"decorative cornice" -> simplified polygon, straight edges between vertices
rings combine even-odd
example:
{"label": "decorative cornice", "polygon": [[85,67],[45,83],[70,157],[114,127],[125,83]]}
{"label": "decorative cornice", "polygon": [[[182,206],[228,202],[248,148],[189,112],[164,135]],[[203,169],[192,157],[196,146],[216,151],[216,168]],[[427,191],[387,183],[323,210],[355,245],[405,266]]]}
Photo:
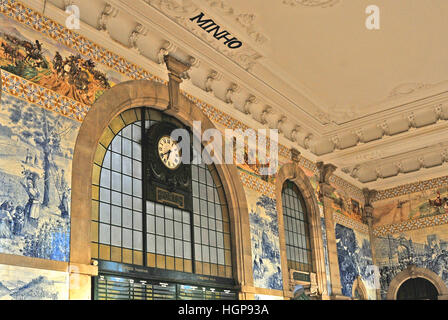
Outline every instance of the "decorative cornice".
{"label": "decorative cornice", "polygon": [[339,3],[339,0],[283,0],[283,3],[291,6],[295,6],[314,7],[319,7],[324,8],[331,7]]}
{"label": "decorative cornice", "polygon": [[[231,49],[215,39],[212,34],[206,32],[189,19],[205,10],[204,10],[198,6],[191,0],[187,0],[180,2],[173,0],[144,0],[146,3],[159,11],[176,23],[206,42],[217,51],[220,52],[245,69],[245,70],[250,71],[258,60],[262,55],[259,51],[253,48],[247,43],[236,49]],[[251,25],[248,20],[252,20],[242,15],[237,21],[241,25],[243,21],[246,25],[246,30],[252,30],[255,39],[267,39],[251,29],[250,28]],[[226,12],[233,12],[233,10],[225,9],[223,1],[209,1],[215,6],[220,8]],[[229,29],[226,25],[225,29]]]}

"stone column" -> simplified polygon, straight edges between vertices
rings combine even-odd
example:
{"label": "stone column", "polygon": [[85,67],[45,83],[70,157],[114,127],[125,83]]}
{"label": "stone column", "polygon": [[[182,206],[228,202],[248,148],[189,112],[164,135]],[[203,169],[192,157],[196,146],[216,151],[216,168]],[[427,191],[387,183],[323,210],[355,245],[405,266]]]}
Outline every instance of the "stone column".
{"label": "stone column", "polygon": [[182,82],[182,74],[186,72],[191,66],[180,61],[169,55],[165,55],[164,58],[167,68],[169,72],[169,82],[168,86],[169,92],[169,103],[168,110],[172,109],[173,111],[178,112],[179,108],[180,83]]}
{"label": "stone column", "polygon": [[331,164],[323,164],[323,162],[317,162],[317,166],[319,178],[320,196],[323,204],[327,238],[327,246],[329,267],[330,271],[331,291],[330,299],[334,300],[351,299],[342,295],[341,286],[340,275],[337,252],[335,232],[335,224],[333,215],[331,194],[333,193],[334,189],[329,182],[330,177],[337,168]]}
{"label": "stone column", "polygon": [[[369,239],[371,246],[372,259],[374,266],[377,266],[376,259],[376,255],[375,248],[374,244],[375,238],[373,231],[373,212],[372,199],[376,196],[377,192],[376,190],[369,190],[367,187],[362,190],[364,195],[365,201],[363,213],[363,222],[368,225],[369,233]],[[376,290],[376,298],[377,300],[381,299],[379,286]],[[379,279],[376,279],[375,283],[379,283]]]}

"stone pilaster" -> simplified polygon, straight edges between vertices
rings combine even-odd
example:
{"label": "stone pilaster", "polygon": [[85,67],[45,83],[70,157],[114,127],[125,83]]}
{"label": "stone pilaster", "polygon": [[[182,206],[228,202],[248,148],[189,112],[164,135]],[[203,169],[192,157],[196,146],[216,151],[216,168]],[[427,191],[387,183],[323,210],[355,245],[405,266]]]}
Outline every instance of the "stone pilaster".
{"label": "stone pilaster", "polygon": [[178,112],[179,108],[180,83],[182,82],[182,74],[186,72],[190,67],[190,66],[180,61],[169,55],[165,55],[164,58],[167,68],[169,72],[169,82],[168,86],[169,92],[169,103],[168,110],[172,109],[173,111]]}
{"label": "stone pilaster", "polygon": [[[363,191],[365,202],[363,213],[363,222],[368,225],[369,233],[369,239],[371,246],[372,260],[374,265],[377,266],[376,259],[376,255],[375,248],[374,244],[375,238],[373,231],[373,212],[372,199],[376,196],[377,192],[376,190],[370,190],[364,187]],[[381,297],[380,292],[380,288],[376,288],[376,297],[377,301]]]}
{"label": "stone pilaster", "polygon": [[323,204],[327,238],[328,261],[330,270],[331,292],[330,299],[334,300],[351,299],[342,295],[340,276],[335,233],[335,224],[333,214],[331,196],[335,188],[330,185],[329,180],[330,177],[337,168],[331,164],[323,164],[321,161],[316,164],[318,171],[319,178],[320,196]]}

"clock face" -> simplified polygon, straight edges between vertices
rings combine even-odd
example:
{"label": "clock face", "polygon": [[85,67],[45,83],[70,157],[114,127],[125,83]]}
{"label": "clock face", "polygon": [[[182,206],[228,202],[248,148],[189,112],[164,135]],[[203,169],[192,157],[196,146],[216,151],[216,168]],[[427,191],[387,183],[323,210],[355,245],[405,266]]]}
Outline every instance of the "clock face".
{"label": "clock face", "polygon": [[169,169],[173,170],[179,167],[181,163],[181,155],[180,150],[176,141],[169,136],[165,135],[160,138],[157,145],[158,149],[158,153],[161,160],[164,165]]}

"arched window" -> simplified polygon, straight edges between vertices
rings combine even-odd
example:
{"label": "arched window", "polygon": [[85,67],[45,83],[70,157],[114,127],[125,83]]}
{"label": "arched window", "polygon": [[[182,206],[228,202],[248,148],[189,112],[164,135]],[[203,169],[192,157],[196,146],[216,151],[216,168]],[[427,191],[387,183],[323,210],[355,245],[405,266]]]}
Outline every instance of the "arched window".
{"label": "arched window", "polygon": [[283,186],[282,193],[282,201],[284,229],[288,267],[290,269],[306,272],[314,272],[312,254],[310,240],[310,234],[308,216],[304,200],[296,185],[290,181],[286,181]]}
{"label": "arched window", "polygon": [[[148,147],[142,143],[142,138],[150,127],[160,122],[168,122],[177,126],[183,125],[175,119],[151,108],[136,108],[125,111],[113,120],[106,129],[100,139],[94,162],[92,193],[92,259],[98,259],[100,271],[111,263],[115,263],[113,268],[120,268],[124,265],[142,266],[154,278],[155,274],[160,275],[158,279],[168,282],[183,279],[189,284],[194,284],[195,279],[209,279],[209,283],[226,285],[233,283],[229,214],[222,185],[214,166],[202,164],[191,164],[191,194],[186,195],[192,204],[190,209],[183,209],[167,203],[151,201],[145,189],[148,184],[147,177],[144,173],[147,167],[144,160]],[[174,297],[181,298],[188,286],[173,283],[173,292],[177,292]],[[228,290],[221,291],[221,296],[234,297]],[[218,290],[212,290],[215,299]],[[190,275],[202,275],[194,278]],[[159,271],[152,272],[153,268]]]}

